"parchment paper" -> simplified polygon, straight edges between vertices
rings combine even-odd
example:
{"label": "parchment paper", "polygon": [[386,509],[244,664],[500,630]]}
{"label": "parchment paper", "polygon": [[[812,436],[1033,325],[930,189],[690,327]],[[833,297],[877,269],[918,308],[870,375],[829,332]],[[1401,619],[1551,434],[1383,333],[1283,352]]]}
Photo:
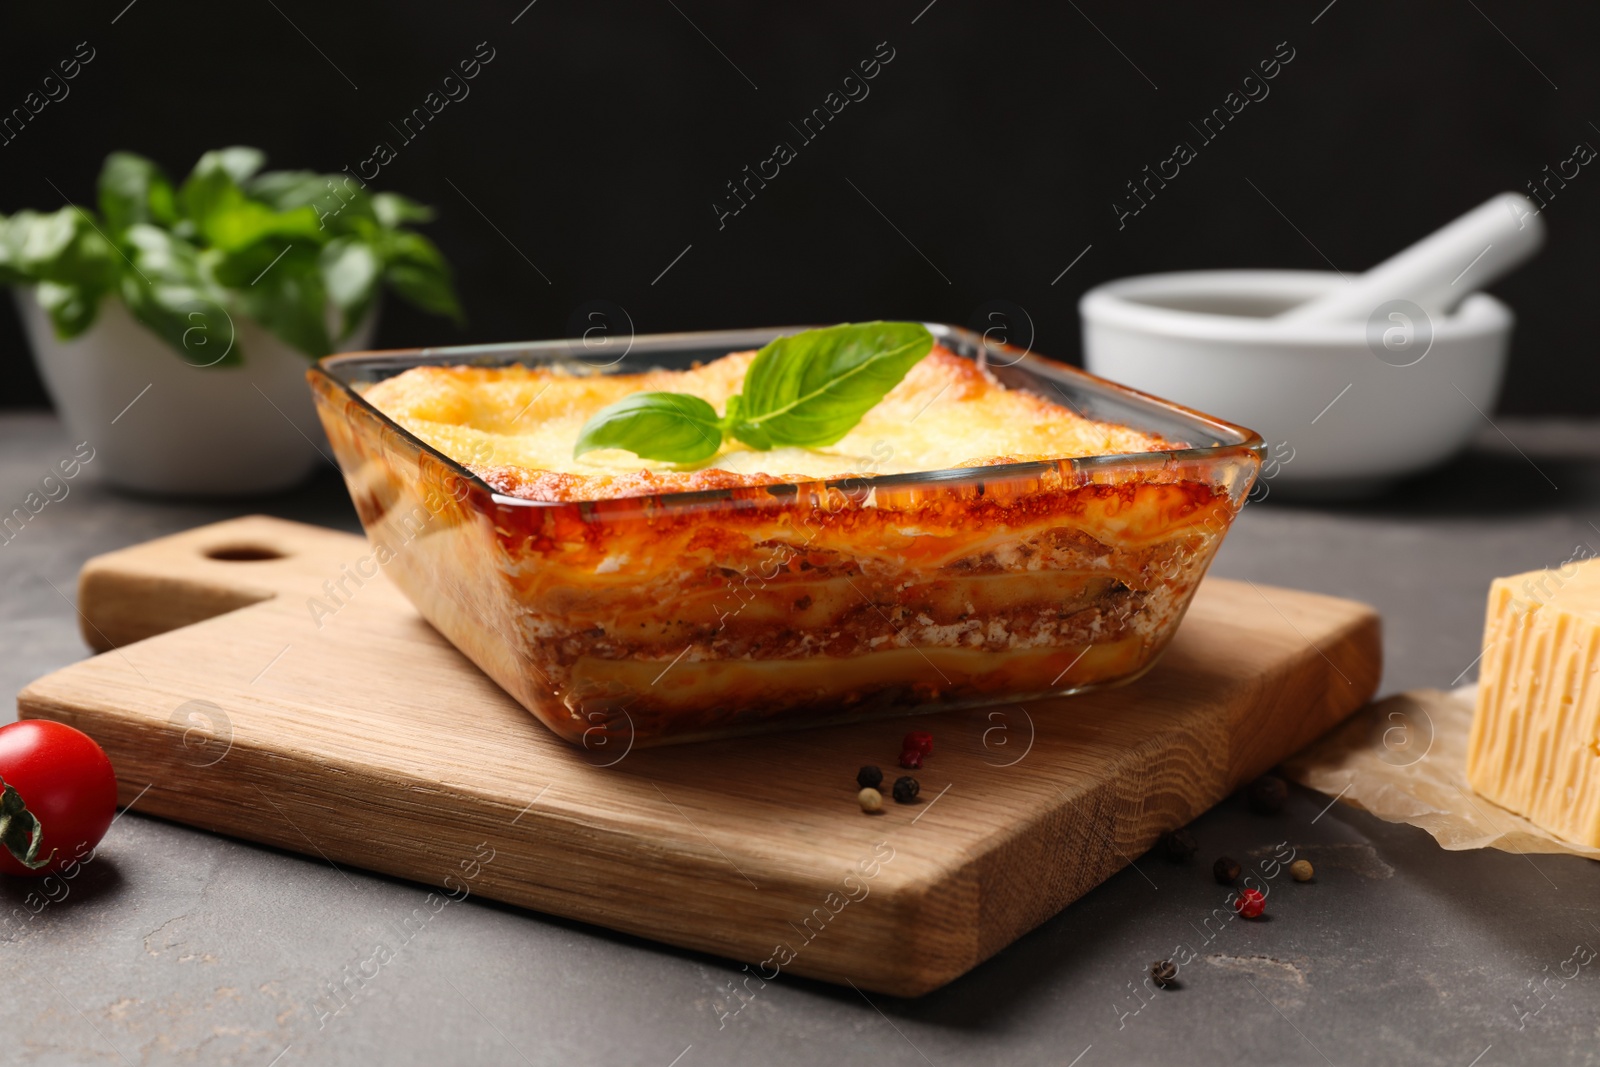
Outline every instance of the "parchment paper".
{"label": "parchment paper", "polygon": [[1600,850],[1557,838],[1525,819],[1472,792],[1465,778],[1467,743],[1474,707],[1475,685],[1452,691],[1416,690],[1388,698],[1356,713],[1349,721],[1283,764],[1291,779],[1387,820],[1416,826],[1430,833],[1446,851],[1491,847],[1513,853],[1564,853],[1600,860]]}

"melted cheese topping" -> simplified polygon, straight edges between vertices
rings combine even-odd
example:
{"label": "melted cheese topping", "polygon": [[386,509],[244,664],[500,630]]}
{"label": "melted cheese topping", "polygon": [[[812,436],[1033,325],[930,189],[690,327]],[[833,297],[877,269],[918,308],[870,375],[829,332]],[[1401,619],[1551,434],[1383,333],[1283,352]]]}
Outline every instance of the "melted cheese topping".
{"label": "melted cheese topping", "polygon": [[481,475],[504,492],[541,499],[580,500],[665,491],[918,472],[1020,461],[1159,451],[1182,446],[1120,425],[1094,421],[1032,394],[1008,390],[972,362],[936,347],[837,444],[817,449],[787,447],[759,452],[729,438],[717,455],[693,466],[646,460],[624,450],[597,450],[575,458],[572,452],[582,426],[597,410],[634,392],[659,390],[693,394],[723,412],[729,397],[739,391],[753,352],[735,353],[689,370],[616,375],[584,375],[547,367],[417,367],[369,388],[364,397],[420,439]]}

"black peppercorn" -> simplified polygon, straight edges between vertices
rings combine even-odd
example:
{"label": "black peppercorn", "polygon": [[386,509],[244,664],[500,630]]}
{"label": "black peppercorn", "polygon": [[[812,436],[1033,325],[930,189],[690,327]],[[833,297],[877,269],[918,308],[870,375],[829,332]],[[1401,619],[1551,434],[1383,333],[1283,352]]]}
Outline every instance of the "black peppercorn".
{"label": "black peppercorn", "polygon": [[1163,833],[1159,841],[1159,845],[1168,861],[1174,863],[1186,863],[1195,855],[1198,846],[1192,834],[1186,829],[1181,828]]}
{"label": "black peppercorn", "polygon": [[865,765],[860,768],[856,780],[858,787],[863,789],[868,788],[877,789],[882,783],[884,777],[882,771],[875,765]]}
{"label": "black peppercorn", "polygon": [[1241,868],[1238,862],[1226,855],[1216,860],[1213,867],[1213,872],[1215,879],[1219,884],[1227,886],[1233,885],[1241,874]]}
{"label": "black peppercorn", "polygon": [[910,804],[916,799],[920,791],[920,786],[915,778],[907,776],[897,778],[893,785],[893,798],[897,803]]}
{"label": "black peppercorn", "polygon": [[1288,797],[1287,784],[1280,778],[1268,775],[1257,779],[1247,788],[1247,798],[1249,806],[1255,813],[1266,815],[1276,814],[1281,811]]}
{"label": "black peppercorn", "polygon": [[1178,966],[1171,960],[1162,960],[1151,963],[1150,976],[1156,986],[1165,989],[1175,986],[1178,972]]}

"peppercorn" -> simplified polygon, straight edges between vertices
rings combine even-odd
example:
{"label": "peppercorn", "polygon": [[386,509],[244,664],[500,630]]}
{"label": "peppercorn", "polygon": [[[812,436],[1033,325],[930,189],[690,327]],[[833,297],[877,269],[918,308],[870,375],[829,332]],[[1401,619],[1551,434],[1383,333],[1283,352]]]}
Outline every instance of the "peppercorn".
{"label": "peppercorn", "polygon": [[883,772],[875,765],[865,765],[860,768],[856,780],[859,787],[865,789],[869,788],[876,789],[880,786],[883,780]]}
{"label": "peppercorn", "polygon": [[1230,857],[1224,856],[1216,860],[1213,867],[1214,878],[1219,884],[1227,886],[1234,884],[1241,874],[1241,868],[1238,862]]}
{"label": "peppercorn", "polygon": [[1293,862],[1288,869],[1294,881],[1303,882],[1310,881],[1314,875],[1313,865],[1307,860],[1301,859]]}
{"label": "peppercorn", "polygon": [[1192,834],[1186,829],[1181,828],[1163,833],[1158,842],[1168,862],[1180,864],[1188,862],[1195,854],[1198,846]]}
{"label": "peppercorn", "polygon": [[880,812],[883,806],[883,799],[881,794],[877,789],[870,787],[863,787],[858,794],[858,801],[863,812],[870,814]]}
{"label": "peppercorn", "polygon": [[1244,918],[1253,919],[1260,917],[1264,913],[1265,899],[1264,894],[1257,890],[1246,888],[1234,900],[1233,905],[1237,913]]}
{"label": "peppercorn", "polygon": [[921,769],[923,761],[923,753],[916,749],[907,747],[901,754],[899,758],[899,767],[910,769]]}
{"label": "peppercorn", "polygon": [[894,800],[898,803],[907,804],[914,802],[920,791],[919,783],[915,778],[908,776],[903,776],[896,779],[892,791]]}
{"label": "peppercorn", "polygon": [[903,750],[915,750],[925,757],[933,754],[933,738],[931,732],[920,730],[914,730],[907,733],[903,741]]}
{"label": "peppercorn", "polygon": [[1178,971],[1177,965],[1172,960],[1161,960],[1151,964],[1149,973],[1152,980],[1156,986],[1165,989],[1175,987]]}
{"label": "peppercorn", "polygon": [[1269,815],[1280,813],[1288,797],[1287,784],[1280,778],[1268,775],[1257,779],[1247,788],[1247,799],[1250,807],[1256,814]]}

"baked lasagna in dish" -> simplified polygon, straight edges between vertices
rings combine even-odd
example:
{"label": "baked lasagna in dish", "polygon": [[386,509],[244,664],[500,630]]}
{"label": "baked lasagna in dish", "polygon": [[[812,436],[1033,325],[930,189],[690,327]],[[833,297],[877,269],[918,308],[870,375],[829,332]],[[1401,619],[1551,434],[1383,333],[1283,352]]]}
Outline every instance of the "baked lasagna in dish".
{"label": "baked lasagna in dish", "polygon": [[[1058,695],[1136,678],[1167,644],[1259,466],[1259,438],[1239,430],[1237,442],[1183,439],[1082,415],[1083,393],[1038,376],[1005,385],[991,369],[939,344],[843,437],[829,447],[756,450],[729,438],[711,458],[687,465],[648,460],[616,448],[573,454],[581,428],[600,409],[636,392],[663,390],[700,396],[719,409],[737,392],[755,352],[736,352],[670,369],[602,373],[570,361],[386,365],[368,381],[343,382],[322,368],[312,374],[320,410],[370,536],[390,549],[386,571],[442,632],[560,736],[591,747],[684,740],[764,728]],[[1205,436],[1226,425],[1166,407]],[[1116,390],[1067,367],[1053,372]]]}

